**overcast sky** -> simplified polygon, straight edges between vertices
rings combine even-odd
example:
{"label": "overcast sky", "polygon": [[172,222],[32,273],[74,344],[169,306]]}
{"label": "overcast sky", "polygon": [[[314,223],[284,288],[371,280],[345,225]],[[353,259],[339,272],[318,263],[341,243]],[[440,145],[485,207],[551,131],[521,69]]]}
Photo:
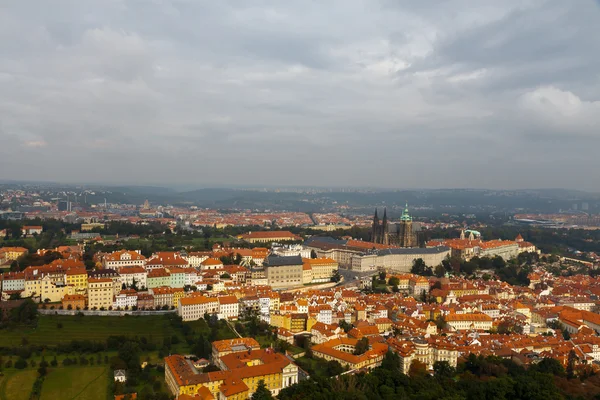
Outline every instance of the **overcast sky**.
{"label": "overcast sky", "polygon": [[8,0],[0,8],[0,178],[13,179],[143,184],[240,185],[372,186],[407,188],[461,187],[506,188],[564,187],[600,191],[598,167],[600,136],[600,3],[590,0],[367,0],[229,1],[221,0],[143,1],[95,0],[51,1]]}

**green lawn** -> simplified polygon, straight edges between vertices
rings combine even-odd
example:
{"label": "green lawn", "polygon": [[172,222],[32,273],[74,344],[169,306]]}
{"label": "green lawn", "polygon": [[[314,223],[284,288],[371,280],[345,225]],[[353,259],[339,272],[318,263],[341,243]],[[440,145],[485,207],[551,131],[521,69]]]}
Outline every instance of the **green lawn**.
{"label": "green lawn", "polygon": [[[146,336],[151,342],[162,343],[163,338],[178,334],[173,328],[166,316],[128,316],[120,317],[86,316],[82,317],[68,316],[52,316],[40,315],[36,327],[19,328],[0,330],[0,342],[4,347],[21,345],[24,337],[31,344],[41,345],[45,344],[50,346],[75,340],[105,341],[110,336]],[[59,324],[62,324],[62,328],[58,328]]]}
{"label": "green lawn", "polygon": [[38,375],[35,370],[15,370],[13,371],[5,371],[5,376],[0,381],[0,400],[28,400],[34,383]]}
{"label": "green lawn", "polygon": [[66,400],[85,400],[106,399],[108,394],[107,377],[111,370],[106,366],[97,366],[91,367],[79,367],[57,368],[51,369],[46,377],[42,387],[41,400],[65,399]]}
{"label": "green lawn", "polygon": [[306,371],[312,376],[317,376],[325,378],[329,376],[327,369],[327,361],[322,359],[314,358],[309,358],[305,356],[295,359],[295,361],[299,367]]}

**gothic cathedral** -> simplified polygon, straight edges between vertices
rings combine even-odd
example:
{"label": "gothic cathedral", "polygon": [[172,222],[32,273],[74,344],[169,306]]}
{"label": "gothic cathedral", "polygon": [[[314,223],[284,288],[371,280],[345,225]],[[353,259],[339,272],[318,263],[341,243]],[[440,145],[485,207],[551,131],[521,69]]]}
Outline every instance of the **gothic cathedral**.
{"label": "gothic cathedral", "polygon": [[408,205],[406,205],[401,217],[399,223],[389,223],[387,219],[387,210],[384,208],[383,219],[379,220],[377,209],[376,208],[372,226],[372,242],[380,244],[402,247],[418,247],[417,233],[413,231],[412,218],[408,211]]}

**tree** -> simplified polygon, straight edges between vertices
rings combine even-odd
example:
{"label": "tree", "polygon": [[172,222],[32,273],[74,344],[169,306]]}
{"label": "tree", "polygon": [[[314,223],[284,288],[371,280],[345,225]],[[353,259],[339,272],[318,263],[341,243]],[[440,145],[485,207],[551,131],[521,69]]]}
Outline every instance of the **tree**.
{"label": "tree", "polygon": [[416,360],[413,360],[409,368],[409,376],[413,378],[420,377],[424,377],[427,373],[426,365],[423,363],[415,359]]}
{"label": "tree", "polygon": [[339,282],[341,280],[341,276],[339,272],[340,271],[334,271],[336,272],[332,275],[331,280],[333,282]]}
{"label": "tree", "polygon": [[357,343],[355,347],[355,349],[353,353],[355,355],[360,355],[365,353],[369,348],[369,343],[367,338],[363,336]]}
{"label": "tree", "polygon": [[11,310],[10,317],[10,321],[15,323],[26,324],[31,323],[35,321],[38,315],[38,309],[36,304],[30,299],[26,299],[24,302],[17,307]]}
{"label": "tree", "polygon": [[422,258],[418,258],[413,261],[413,265],[411,269],[411,273],[419,275],[427,276],[431,276],[432,274],[431,268],[427,267],[427,266]]}
{"label": "tree", "polygon": [[439,278],[443,277],[445,275],[446,271],[446,269],[440,264],[441,265],[437,265],[434,269],[434,275]]}
{"label": "tree", "polygon": [[326,367],[327,375],[331,377],[336,376],[340,374],[344,371],[344,369],[340,363],[335,360],[331,360],[327,362]]}
{"label": "tree", "polygon": [[443,315],[439,314],[435,321],[436,326],[438,330],[442,330],[446,328],[447,324],[447,323]]}
{"label": "tree", "polygon": [[252,396],[251,397],[252,400],[272,400],[274,399],[270,391],[266,386],[264,380],[260,380],[258,383],[256,390]]}
{"label": "tree", "polygon": [[344,332],[348,332],[352,329],[352,325],[351,325],[345,320],[340,320],[339,325],[340,328],[344,330]]}
{"label": "tree", "polygon": [[571,379],[575,377],[575,367],[577,359],[577,356],[574,350],[571,350],[568,355],[568,358],[566,372],[567,378]]}
{"label": "tree", "polygon": [[565,376],[565,369],[561,363],[556,359],[547,357],[543,359],[538,363],[532,366],[533,369],[542,373],[548,373],[557,376]]}
{"label": "tree", "polygon": [[14,363],[15,368],[19,369],[23,369],[27,367],[27,362],[25,359],[21,358],[20,358]]}
{"label": "tree", "polygon": [[14,262],[13,260],[10,267],[10,271],[14,272],[18,272],[20,269],[19,270],[19,265],[18,261],[14,260]]}
{"label": "tree", "polygon": [[436,378],[440,379],[444,379],[453,378],[456,373],[456,369],[450,365],[448,361],[436,361],[433,366],[434,373]]}
{"label": "tree", "polygon": [[396,286],[399,285],[400,282],[398,277],[392,276],[388,281],[388,285],[392,286]]}
{"label": "tree", "polygon": [[389,350],[383,358],[381,367],[389,371],[397,371],[399,370],[400,362],[400,358],[399,356],[396,352]]}
{"label": "tree", "polygon": [[313,250],[315,249],[311,250],[310,256],[313,260],[314,259],[318,258],[318,256],[315,250]]}

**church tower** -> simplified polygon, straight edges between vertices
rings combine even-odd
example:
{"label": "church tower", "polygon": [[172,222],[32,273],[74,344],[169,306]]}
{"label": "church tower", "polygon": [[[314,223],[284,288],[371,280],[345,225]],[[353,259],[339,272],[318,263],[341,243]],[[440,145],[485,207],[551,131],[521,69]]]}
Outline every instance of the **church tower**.
{"label": "church tower", "polygon": [[371,238],[373,243],[379,243],[380,237],[380,226],[377,209],[375,209],[375,211],[372,225],[372,229]]}
{"label": "church tower", "polygon": [[408,211],[408,206],[407,203],[400,219],[399,238],[399,247],[416,247],[417,245],[416,236],[413,232],[412,222],[412,218]]}
{"label": "church tower", "polygon": [[383,217],[381,229],[382,239],[382,243],[386,245],[389,245],[389,233],[387,217],[387,211],[385,207]]}

